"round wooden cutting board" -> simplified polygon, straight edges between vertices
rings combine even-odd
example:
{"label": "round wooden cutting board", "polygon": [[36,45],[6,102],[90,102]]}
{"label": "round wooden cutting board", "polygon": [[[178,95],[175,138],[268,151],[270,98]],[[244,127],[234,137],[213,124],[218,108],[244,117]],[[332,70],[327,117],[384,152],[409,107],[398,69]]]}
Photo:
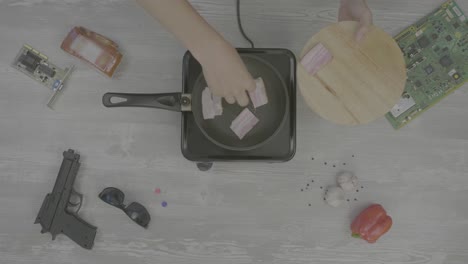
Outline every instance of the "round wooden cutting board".
{"label": "round wooden cutting board", "polygon": [[404,90],[407,78],[404,57],[399,47],[392,37],[379,28],[373,26],[363,40],[358,43],[354,39],[359,23],[347,21],[334,24],[325,28],[310,39],[301,54],[301,58],[319,43],[323,44],[331,53],[333,57],[332,61],[319,70],[316,75],[311,76],[301,64],[298,65],[298,83],[303,96],[310,108],[324,118],[335,123],[347,125],[355,125],[368,123],[386,114],[398,101]]}

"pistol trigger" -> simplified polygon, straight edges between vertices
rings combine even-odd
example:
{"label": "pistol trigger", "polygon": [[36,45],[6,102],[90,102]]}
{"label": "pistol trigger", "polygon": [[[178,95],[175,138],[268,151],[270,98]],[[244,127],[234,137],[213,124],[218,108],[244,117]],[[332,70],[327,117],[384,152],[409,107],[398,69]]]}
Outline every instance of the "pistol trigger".
{"label": "pistol trigger", "polygon": [[69,201],[68,200],[68,204],[72,206],[73,207],[79,206],[78,207],[75,212],[76,215],[78,213],[80,209],[82,204],[83,196],[80,192],[79,194],[75,189],[72,189],[71,192],[71,194],[78,197],[79,201],[75,203],[73,203]]}
{"label": "pistol trigger", "polygon": [[83,198],[83,196],[80,192],[79,194],[75,189],[72,189],[72,194],[80,198],[78,199],[80,200],[79,203],[81,203]]}
{"label": "pistol trigger", "polygon": [[69,205],[73,207],[78,206],[79,205],[79,201],[78,203],[73,203],[69,201],[68,204]]}

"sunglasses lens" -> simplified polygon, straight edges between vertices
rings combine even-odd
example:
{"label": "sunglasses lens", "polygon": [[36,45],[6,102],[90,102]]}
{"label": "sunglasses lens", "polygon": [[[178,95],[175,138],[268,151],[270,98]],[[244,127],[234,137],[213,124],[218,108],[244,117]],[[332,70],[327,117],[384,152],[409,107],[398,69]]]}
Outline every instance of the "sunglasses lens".
{"label": "sunglasses lens", "polygon": [[109,204],[118,207],[122,205],[124,201],[125,196],[123,192],[117,188],[109,187],[110,188],[105,188],[99,195],[100,199]]}
{"label": "sunglasses lens", "polygon": [[125,213],[134,221],[139,225],[145,228],[147,227],[151,219],[148,211],[141,204],[134,202],[133,202],[124,209]]}

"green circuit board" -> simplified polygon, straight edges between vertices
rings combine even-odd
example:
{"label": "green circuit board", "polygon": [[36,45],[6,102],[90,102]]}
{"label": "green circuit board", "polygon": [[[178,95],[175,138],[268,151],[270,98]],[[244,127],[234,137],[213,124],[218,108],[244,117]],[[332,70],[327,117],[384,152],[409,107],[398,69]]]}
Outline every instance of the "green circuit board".
{"label": "green circuit board", "polygon": [[405,57],[408,79],[403,95],[398,103],[386,116],[389,121],[395,129],[399,129],[449,94],[463,85],[468,79],[468,20],[455,1],[450,0],[444,3],[436,10],[399,34],[395,38]]}

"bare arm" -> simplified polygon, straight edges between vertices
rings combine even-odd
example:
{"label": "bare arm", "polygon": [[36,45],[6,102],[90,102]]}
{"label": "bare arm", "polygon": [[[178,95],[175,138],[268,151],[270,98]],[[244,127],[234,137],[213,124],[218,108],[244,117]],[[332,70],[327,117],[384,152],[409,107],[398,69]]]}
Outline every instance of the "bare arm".
{"label": "bare arm", "polygon": [[147,12],[157,19],[164,27],[175,35],[195,57],[202,65],[205,77],[210,88],[215,95],[222,96],[230,103],[234,103],[236,101],[240,104],[246,106],[249,101],[245,90],[255,90],[255,84],[236,51],[221,35],[204,20],[186,0],[136,0]]}
{"label": "bare arm", "polygon": [[206,48],[214,43],[220,44],[224,44],[224,40],[193,8],[186,0],[137,0],[137,3],[141,5],[145,10],[159,21],[165,28],[176,36],[185,46],[188,49],[197,57],[201,57],[203,53],[207,53]]}
{"label": "bare arm", "polygon": [[341,0],[340,3],[339,14],[338,21],[357,21],[360,25],[358,30],[356,33],[356,38],[358,41],[362,40],[372,24],[373,24],[373,18],[372,13],[367,4],[367,0]]}

